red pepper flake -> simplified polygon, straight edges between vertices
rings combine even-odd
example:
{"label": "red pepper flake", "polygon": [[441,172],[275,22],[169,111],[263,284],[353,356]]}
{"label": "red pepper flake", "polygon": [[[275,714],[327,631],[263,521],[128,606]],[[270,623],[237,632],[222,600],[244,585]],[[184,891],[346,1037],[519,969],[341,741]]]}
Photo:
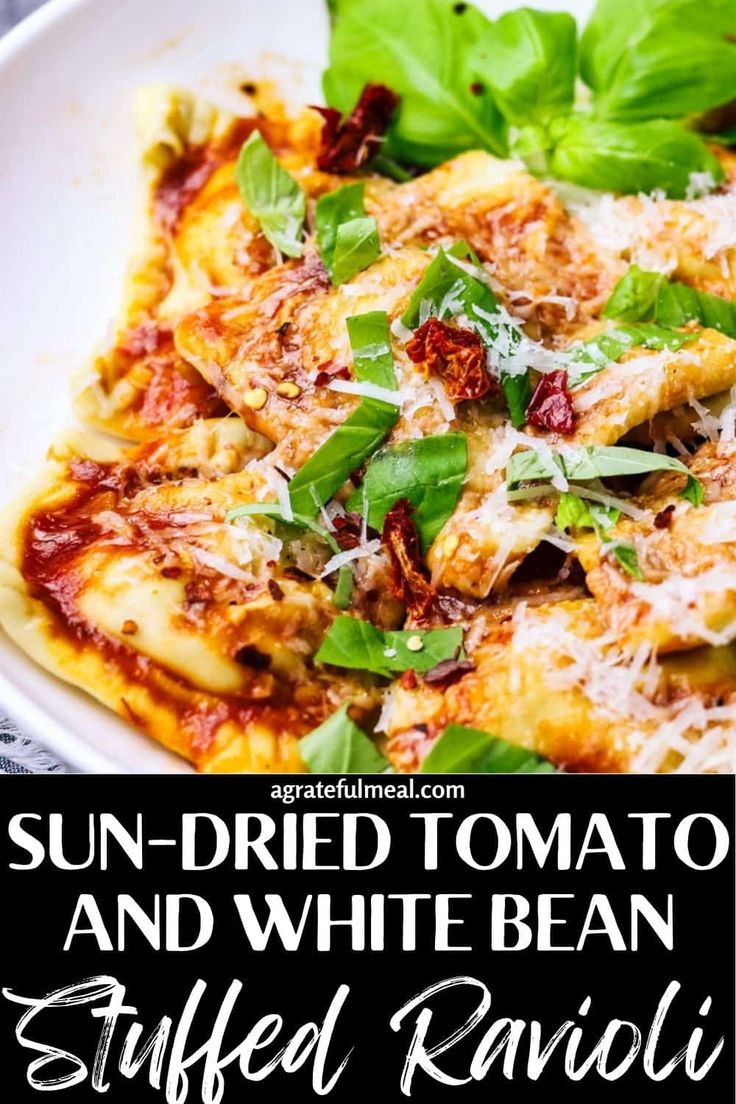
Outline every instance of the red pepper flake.
{"label": "red pepper flake", "polygon": [[[349,511],[342,515],[336,515],[333,519],[335,541],[342,550],[349,550],[358,547],[361,542],[363,519],[358,512]],[[367,526],[367,535],[373,540],[378,534],[371,528]]]}
{"label": "red pepper flake", "polygon": [[475,669],[475,663],[470,660],[462,660],[451,658],[440,662],[423,675],[424,683],[448,685],[456,681],[465,674]]}
{"label": "red pepper flake", "polygon": [[406,605],[408,614],[417,622],[426,621],[437,601],[438,596],[421,561],[421,550],[417,530],[411,515],[412,508],[407,499],[400,499],[385,516],[381,538],[390,562],[393,595]]}
{"label": "red pepper flake", "polygon": [[495,389],[496,385],[486,366],[486,352],[480,337],[472,331],[447,324],[436,318],[430,318],[419,327],[406,347],[407,354],[414,363],[421,365],[427,375],[434,375],[443,381],[447,395],[451,402],[479,399]]}
{"label": "red pepper flake", "polygon": [[333,380],[338,379],[342,379],[346,380],[351,378],[351,374],[349,368],[345,366],[336,367],[328,363],[317,370],[317,373],[314,380],[315,387],[322,387],[326,386]]}
{"label": "red pepper flake", "polygon": [[670,504],[657,514],[654,519],[654,526],[658,529],[666,529],[670,527],[675,509],[675,504]]}
{"label": "red pepper flake", "polygon": [[371,159],[378,151],[392,114],[398,105],[399,98],[392,90],[380,84],[367,84],[363,89],[357,104],[348,117],[341,121],[339,112],[332,108],[316,108],[324,119],[320,152],[317,159],[317,166],[320,170],[340,174],[353,173]]}
{"label": "red pepper flake", "polygon": [[399,681],[402,688],[406,690],[412,690],[416,688],[417,682],[416,674],[413,669],[409,668],[402,673]]}
{"label": "red pepper flake", "polygon": [[567,371],[557,370],[542,376],[533,394],[526,411],[526,418],[529,423],[539,428],[567,435],[573,433],[575,420],[572,397],[568,388]]}

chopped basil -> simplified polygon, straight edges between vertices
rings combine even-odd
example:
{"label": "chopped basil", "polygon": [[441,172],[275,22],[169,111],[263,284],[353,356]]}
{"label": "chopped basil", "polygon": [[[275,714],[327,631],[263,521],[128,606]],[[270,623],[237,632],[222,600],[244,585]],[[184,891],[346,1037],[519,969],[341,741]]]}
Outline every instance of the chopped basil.
{"label": "chopped basil", "polygon": [[[286,518],[280,505],[276,503],[248,503],[231,509],[226,515],[226,522],[231,524],[241,517],[252,517],[261,516],[271,518],[284,524],[311,531],[323,539],[335,554],[340,553],[340,548],[331,533],[308,516],[294,513],[291,518]],[[353,577],[350,567],[345,563],[338,570],[338,581],[333,597],[334,605],[340,609],[348,608],[352,599]]]}
{"label": "chopped basil", "polygon": [[485,773],[494,774],[527,773],[547,774],[557,772],[553,764],[539,754],[482,731],[455,724],[446,727],[423,760],[420,772],[440,774],[459,773]]}
{"label": "chopped basil", "polygon": [[515,453],[511,458],[507,467],[507,485],[511,491],[523,482],[534,481],[549,482],[559,474],[576,483],[601,478],[642,474],[663,470],[679,472],[687,476],[687,484],[681,495],[696,505],[702,504],[703,486],[681,461],[667,455],[619,446],[604,447],[598,446],[568,448],[564,454],[546,450],[542,453],[535,450],[527,450]]}
{"label": "chopped basil", "polygon": [[[463,631],[460,627],[426,630],[382,631],[368,622],[342,615],[333,622],[315,658],[318,662],[346,668],[367,671],[386,677],[411,669],[420,672],[429,671],[440,662],[456,657],[462,647]],[[410,640],[414,646],[420,641],[421,647],[408,647]]]}
{"label": "chopped basil", "polygon": [[303,737],[299,744],[300,756],[311,773],[330,774],[357,774],[382,773],[390,769],[390,765],[372,741],[348,716],[348,704],[345,704],[321,725]]}
{"label": "chopped basil", "polygon": [[316,205],[315,220],[317,242],[321,257],[335,286],[343,283],[367,267],[381,255],[376,220],[366,216],[364,205],[364,183],[360,182],[339,188],[320,197]]}
{"label": "chopped basil", "polygon": [[603,317],[631,322],[656,321],[656,300],[661,287],[668,281],[663,273],[645,271],[633,264],[627,272],[617,283],[602,312]]}
{"label": "chopped basil", "polygon": [[467,468],[467,439],[463,433],[449,433],[445,435],[420,438],[385,447],[376,453],[367,468],[363,484],[348,500],[347,508],[364,514],[369,525],[380,531],[386,514],[397,501],[406,497],[414,508],[412,518],[417,528],[424,551],[431,545],[455,509]]}
{"label": "chopped basil", "polygon": [[[399,417],[399,407],[370,397],[363,397],[358,406],[301,468],[288,485],[292,508],[297,514],[312,515],[333,496],[346,480],[381,444]],[[391,350],[390,334],[386,312],[376,311],[346,319],[353,352],[355,373],[358,380],[389,390],[397,390]]]}
{"label": "chopped basil", "polygon": [[305,211],[305,194],[298,184],[280,164],[259,132],[254,131],[241,149],[236,168],[236,180],[242,196],[250,211],[259,222],[264,234],[274,247],[287,256],[299,258],[302,254],[302,242]]}
{"label": "chopped basil", "polygon": [[[498,328],[487,316],[494,316],[499,310],[498,300],[487,283],[453,262],[452,258],[474,266],[483,275],[479,260],[465,242],[458,242],[447,251],[440,249],[415,290],[402,317],[402,324],[414,330],[430,316],[441,319],[462,314],[488,347],[498,338]],[[501,372],[501,384],[511,417],[512,425],[516,428],[524,424],[527,406],[531,397],[531,382],[528,370],[518,375]],[[508,337],[513,341],[514,335],[512,330]]]}
{"label": "chopped basil", "polygon": [[468,149],[485,149],[503,157],[507,152],[506,127],[485,79],[491,58],[489,38],[490,21],[471,4],[456,6],[452,0],[427,0],[407,6],[394,0],[334,0],[334,22],[329,51],[329,67],[322,77],[327,102],[345,113],[353,107],[365,83],[382,83],[400,95],[400,105],[388,131],[382,152],[401,161],[430,168]]}
{"label": "chopped basil", "polygon": [[638,562],[638,558],[636,550],[633,545],[626,542],[616,541],[604,546],[604,551],[613,557],[621,568],[628,574],[637,580],[641,581],[644,577]]}
{"label": "chopped basil", "polygon": [[561,531],[572,529],[593,529],[599,538],[603,539],[606,532],[618,521],[621,513],[618,509],[594,502],[585,500],[580,496],[571,492],[561,492],[559,500],[555,520],[556,527]]}
{"label": "chopped basil", "polygon": [[604,309],[604,316],[632,321],[653,321],[668,327],[683,326],[694,320],[704,327],[714,329],[732,338],[736,338],[736,303],[731,301],[677,282],[669,282],[662,274],[644,271],[634,264],[615,287]]}
{"label": "chopped basil", "polygon": [[659,351],[664,350],[675,352],[697,339],[698,333],[686,333],[649,323],[623,325],[592,338],[571,349],[570,386],[577,387],[621,357],[624,353],[636,347]]}

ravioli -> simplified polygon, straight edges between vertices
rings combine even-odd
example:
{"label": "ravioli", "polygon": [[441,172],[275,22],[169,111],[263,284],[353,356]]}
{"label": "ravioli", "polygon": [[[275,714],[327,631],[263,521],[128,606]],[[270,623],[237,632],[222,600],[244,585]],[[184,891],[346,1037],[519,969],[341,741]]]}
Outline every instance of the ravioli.
{"label": "ravioli", "polygon": [[[602,313],[614,288],[633,262],[732,303],[736,200],[732,179],[700,200],[605,196],[566,201],[561,190],[512,161],[474,150],[399,182],[378,173],[376,162],[339,174],[320,168],[331,123],[315,110],[238,119],[185,92],[150,89],[139,103],[144,193],[141,238],[110,347],[97,356],[75,407],[86,426],[53,445],[46,471],[5,520],[0,565],[0,623],[47,670],[84,690],[204,771],[304,771],[301,740],[344,707],[395,771],[415,771],[448,724],[480,729],[574,771],[735,771],[736,750],[736,338],[693,317],[680,326],[632,329]],[[240,150],[256,130],[265,140],[272,184],[284,170],[305,201],[298,257],[283,256],[267,234],[280,200],[274,185],[265,216],[247,209],[235,174]],[[376,231],[381,252],[337,283],[318,232],[320,197],[362,184],[358,236]],[[290,484],[306,466],[327,455],[334,469],[313,482],[307,517],[293,508]],[[432,668],[419,654],[434,631],[456,629],[463,643]],[[362,623],[363,660],[324,646],[350,619]],[[355,347],[347,322],[368,316],[378,325],[386,345]],[[349,427],[362,410],[374,437],[354,462]],[[389,360],[380,386],[357,373],[359,356]],[[397,487],[380,475],[378,503],[369,500],[371,464],[381,459]],[[417,656],[401,665],[390,633],[405,630],[400,654]],[[436,466],[421,469],[417,442],[429,448]]]}

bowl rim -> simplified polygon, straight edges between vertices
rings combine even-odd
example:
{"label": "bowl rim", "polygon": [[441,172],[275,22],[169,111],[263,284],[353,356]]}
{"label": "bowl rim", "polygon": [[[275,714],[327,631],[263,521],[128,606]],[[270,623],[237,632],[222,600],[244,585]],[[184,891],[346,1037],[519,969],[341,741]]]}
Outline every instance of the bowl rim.
{"label": "bowl rim", "polygon": [[[0,672],[0,702],[5,713],[22,728],[21,735],[35,739],[67,765],[78,770],[90,773],[111,773],[126,774],[130,772],[103,752],[97,750],[78,737],[71,728],[49,714],[38,700],[21,689],[6,675]],[[12,62],[40,37],[76,10],[91,6],[92,0],[47,0],[47,2],[24,18],[0,39],[0,69]]]}

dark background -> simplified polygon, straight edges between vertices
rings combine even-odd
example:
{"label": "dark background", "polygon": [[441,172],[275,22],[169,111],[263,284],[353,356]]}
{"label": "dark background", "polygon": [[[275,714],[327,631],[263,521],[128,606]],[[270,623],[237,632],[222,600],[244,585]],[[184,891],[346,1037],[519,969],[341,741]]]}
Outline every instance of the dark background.
{"label": "dark background", "polygon": [[[574,1101],[670,1101],[674,1092],[692,1104],[733,1102],[734,856],[712,873],[685,869],[665,846],[656,873],[637,870],[640,833],[625,817],[629,811],[667,811],[676,819],[693,812],[711,811],[733,825],[733,778],[559,777],[469,776],[443,780],[465,783],[465,801],[301,801],[287,806],[269,796],[276,777],[185,778],[74,777],[64,780],[1,777],[0,894],[3,956],[0,962],[0,985],[35,997],[93,974],[110,973],[128,986],[128,1002],[137,1006],[145,1037],[165,1012],[177,1019],[196,977],[209,982],[201,1026],[209,1032],[218,1005],[233,977],[245,982],[227,1044],[235,1046],[263,1013],[279,1011],[292,1031],[307,1019],[321,1020],[339,982],[352,986],[332,1054],[341,1057],[351,1044],[357,1049],[330,1099],[341,1104],[367,1092],[386,1101],[400,1101],[399,1079],[411,1029],[395,1034],[387,1027],[391,1015],[418,991],[443,978],[461,974],[481,978],[492,991],[491,1012],[471,1040],[437,1063],[463,1076],[463,1062],[494,1019],[505,1016],[541,1020],[544,1040],[567,1018],[578,1020],[577,1009],[587,994],[594,998],[580,1054],[586,1057],[611,1018],[632,1019],[646,1035],[659,999],[671,979],[683,983],[658,1049],[660,1065],[682,1047],[699,1021],[706,1028],[701,1060],[723,1033],[727,1047],[704,1082],[692,1083],[681,1067],[667,1080],[654,1084],[642,1074],[640,1058],[622,1080],[608,1084],[593,1072],[577,1084],[566,1079],[556,1055],[536,1084],[526,1080],[523,1043],[512,1082],[507,1082],[496,1063],[485,1081],[458,1088],[440,1086],[418,1073],[412,1099],[509,1102]],[[142,811],[147,839],[175,835],[181,811],[210,811],[226,819],[239,811],[266,812],[278,820],[283,813],[375,811],[391,824],[393,854],[385,865],[371,873],[235,871],[230,863],[210,872],[181,873],[174,848],[151,849],[144,872],[134,871],[124,856],[107,871],[59,872],[46,863],[38,872],[9,872],[9,861],[27,861],[8,841],[7,821],[18,812],[64,812],[65,849],[72,858],[87,855],[87,813],[112,812],[133,826],[135,812]],[[347,909],[350,893],[411,892],[474,893],[472,939],[455,937],[480,949],[473,953],[437,953],[427,947],[433,926],[420,927],[418,951],[350,952],[346,935],[337,934],[332,953],[249,951],[231,897],[235,893],[279,892],[296,908],[308,893],[328,892]],[[510,821],[515,811],[532,811],[542,831],[559,811],[573,813],[573,850],[581,845],[590,812],[607,812],[631,868],[613,873],[605,857],[589,857],[582,872],[539,871],[533,861],[517,873],[511,860],[499,871],[483,873],[467,869],[449,848],[442,852],[439,872],[422,871],[419,826],[409,827],[409,812],[493,812]],[[591,892],[607,892],[621,918],[630,893],[643,892],[662,911],[668,891],[675,893],[675,950],[670,954],[651,933],[638,953],[611,952],[603,938],[591,939],[580,953],[488,953],[487,903],[492,893],[578,893],[577,912],[581,924]],[[153,893],[197,893],[207,897],[215,911],[215,934],[206,948],[186,954],[156,952],[138,935],[124,953],[100,953],[93,939],[76,939],[68,954],[61,951],[78,894],[94,891],[105,918],[114,917],[116,893],[132,893],[143,907],[152,905]],[[1,1100],[16,1104],[40,1099],[25,1081],[26,1066],[37,1055],[20,1049],[12,1033],[23,1009],[0,997]],[[27,1034],[75,1052],[90,1062],[100,1027],[84,1009],[43,1014]],[[243,1082],[236,1064],[227,1071],[226,1101],[277,1099],[289,1094],[302,1101],[312,1100],[310,1064],[290,1077],[279,1071],[260,1083]],[[109,1101],[163,1101],[145,1082],[146,1072],[128,1082],[115,1073],[119,1049],[113,1044]],[[62,1099],[74,1102],[100,1099],[86,1084],[66,1090]],[[459,1006],[445,996],[442,1008],[460,1022]],[[709,994],[714,1004],[705,1022],[696,1013]],[[201,1099],[194,1069],[188,1104]],[[387,945],[396,946],[396,931],[387,927]]]}

